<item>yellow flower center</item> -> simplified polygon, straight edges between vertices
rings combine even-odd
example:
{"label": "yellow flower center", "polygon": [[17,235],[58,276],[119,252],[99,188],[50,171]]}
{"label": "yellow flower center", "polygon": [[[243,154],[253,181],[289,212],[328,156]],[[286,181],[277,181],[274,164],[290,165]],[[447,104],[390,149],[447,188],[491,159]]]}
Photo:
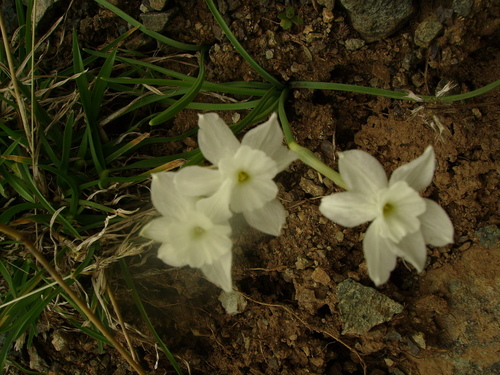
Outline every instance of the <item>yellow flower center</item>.
{"label": "yellow flower center", "polygon": [[193,235],[194,238],[198,238],[202,236],[206,231],[205,229],[199,226],[195,226],[192,231]]}
{"label": "yellow flower center", "polygon": [[383,215],[386,216],[390,215],[395,209],[394,205],[392,203],[388,202],[384,205],[383,210]]}
{"label": "yellow flower center", "polygon": [[250,176],[244,171],[239,171],[238,176],[238,181],[239,183],[243,183],[247,182],[250,178]]}

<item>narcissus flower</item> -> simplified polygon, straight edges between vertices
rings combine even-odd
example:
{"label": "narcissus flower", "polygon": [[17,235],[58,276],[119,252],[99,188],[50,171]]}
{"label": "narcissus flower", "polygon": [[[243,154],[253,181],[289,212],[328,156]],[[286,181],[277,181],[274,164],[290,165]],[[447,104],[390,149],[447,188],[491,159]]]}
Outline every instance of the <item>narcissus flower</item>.
{"label": "narcissus flower", "polygon": [[377,286],[386,282],[396,265],[396,258],[401,257],[413,265],[420,272],[424,269],[426,258],[426,245],[443,246],[453,241],[453,226],[446,212],[436,203],[420,196],[418,192],[430,185],[434,173],[435,165],[434,150],[430,145],[421,156],[411,162],[396,169],[388,180],[381,163],[364,151],[354,150],[339,153],[339,172],[349,191],[334,194],[323,198],[319,208],[322,214],[334,222],[347,227],[353,227],[371,221],[363,241],[363,248],[370,277]]}
{"label": "narcissus flower", "polygon": [[249,224],[259,230],[272,235],[279,235],[281,228],[285,221],[285,211],[282,205],[276,198],[278,187],[272,179],[280,172],[287,168],[290,163],[297,158],[295,154],[282,145],[283,134],[278,122],[276,114],[272,115],[268,121],[252,129],[245,135],[240,143],[230,129],[217,114],[209,113],[199,117],[199,131],[198,140],[200,148],[205,158],[218,168],[211,169],[194,166],[185,168],[178,172],[175,178],[175,182],[181,191],[185,194],[193,196],[208,196],[218,193],[222,187],[229,185],[229,208],[236,213],[242,213]]}
{"label": "narcissus flower", "polygon": [[230,238],[231,228],[228,222],[232,212],[228,209],[229,189],[229,183],[223,184],[215,194],[207,198],[190,197],[183,194],[174,183],[174,173],[170,172],[153,174],[151,193],[153,205],[162,216],[153,220],[142,229],[141,235],[162,243],[158,251],[158,257],[167,264],[176,267],[190,266],[196,268],[200,268],[208,280],[219,286],[226,292],[232,291],[231,267],[232,263],[232,242]]}

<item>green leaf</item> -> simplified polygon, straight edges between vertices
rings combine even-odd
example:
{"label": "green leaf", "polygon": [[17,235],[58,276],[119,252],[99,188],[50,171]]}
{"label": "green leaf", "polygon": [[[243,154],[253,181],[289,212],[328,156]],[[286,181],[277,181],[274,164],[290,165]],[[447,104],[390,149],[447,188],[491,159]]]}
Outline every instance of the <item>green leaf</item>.
{"label": "green leaf", "polygon": [[155,39],[159,42],[182,50],[191,51],[198,51],[204,47],[202,46],[193,45],[181,43],[167,37],[156,32],[152,31],[148,29],[142,24],[115,6],[111,4],[105,0],[96,0],[96,2],[108,9],[120,17],[133,26],[138,27],[140,31],[149,36]]}
{"label": "green leaf", "polygon": [[205,49],[200,52],[200,56],[199,69],[198,77],[194,84],[183,97],[176,101],[172,106],[155,117],[148,123],[152,126],[161,124],[169,120],[186,107],[198,94],[201,88],[205,78],[205,72],[204,59]]}

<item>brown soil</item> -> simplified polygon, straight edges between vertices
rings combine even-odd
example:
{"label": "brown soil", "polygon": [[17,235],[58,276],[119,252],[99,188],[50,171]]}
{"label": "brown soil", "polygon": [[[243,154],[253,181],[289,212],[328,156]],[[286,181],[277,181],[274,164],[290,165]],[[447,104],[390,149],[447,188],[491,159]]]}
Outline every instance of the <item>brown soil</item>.
{"label": "brown soil", "polygon": [[[338,92],[298,90],[291,93],[286,110],[298,142],[316,152],[325,162],[335,168],[335,151],[358,148],[369,152],[382,162],[388,172],[418,156],[431,143],[435,148],[438,165],[433,184],[424,192],[447,210],[455,227],[455,244],[442,248],[429,248],[427,269],[420,275],[400,262],[388,283],[377,290],[405,307],[402,313],[362,335],[342,335],[343,325],[339,312],[336,285],[349,277],[371,287],[360,243],[366,227],[343,228],[322,217],[318,211],[319,197],[337,191],[331,183],[298,161],[277,178],[281,199],[289,214],[283,234],[275,239],[249,228],[237,217],[234,244],[233,281],[248,303],[239,315],[227,315],[218,299],[220,290],[202,278],[201,272],[190,269],[171,269],[155,258],[155,250],[129,261],[141,295],[156,328],[187,374],[202,374],[438,374],[499,374],[500,370],[498,207],[498,138],[500,106],[499,91],[459,103],[423,105],[376,97]],[[414,28],[437,9],[439,2],[423,1],[418,15],[393,36],[355,51],[346,50],[344,40],[359,37],[338,3],[331,18],[315,0],[297,8],[305,24],[285,32],[276,22],[284,4],[246,0],[224,16],[247,51],[269,72],[282,81],[303,80],[356,84],[429,95],[446,80],[456,82],[458,93],[473,90],[500,78],[499,8],[497,1],[476,1],[470,16],[448,18],[444,32],[427,50],[413,44]],[[260,80],[223,36],[203,1],[173,1],[183,5],[168,27],[165,34],[181,42],[212,44],[207,79],[211,81]],[[57,374],[129,374],[126,363],[111,350],[100,354],[94,340],[69,330],[69,323],[61,322],[38,338],[39,353]],[[116,37],[122,21],[92,4],[87,4],[88,17],[76,23],[82,46],[95,47]],[[174,373],[164,355],[155,353],[151,338],[137,336],[136,344],[143,364],[150,374]],[[147,331],[119,274],[110,277],[127,322],[143,333]],[[194,112],[184,111],[167,131],[174,134],[197,125]],[[64,336],[63,348],[54,348],[53,339]],[[120,6],[136,17],[139,11],[120,2]],[[195,143],[195,138],[175,146],[183,149]],[[266,59],[267,50],[273,50],[273,58]],[[451,8],[451,1],[446,1],[442,8]],[[224,112],[223,117],[229,121],[232,115]]]}

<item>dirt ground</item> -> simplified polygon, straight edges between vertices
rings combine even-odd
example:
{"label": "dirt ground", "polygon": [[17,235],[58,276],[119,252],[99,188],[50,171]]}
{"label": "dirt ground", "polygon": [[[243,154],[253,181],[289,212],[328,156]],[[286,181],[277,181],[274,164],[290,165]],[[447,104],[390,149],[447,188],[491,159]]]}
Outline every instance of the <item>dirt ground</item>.
{"label": "dirt ground", "polygon": [[[312,150],[332,167],[336,167],[335,151],[362,148],[380,160],[388,172],[420,155],[428,144],[434,145],[438,165],[433,183],[423,194],[437,201],[447,211],[455,227],[455,243],[443,248],[429,248],[426,270],[420,275],[400,261],[389,282],[376,290],[403,306],[402,312],[364,334],[342,333],[345,325],[338,307],[337,285],[348,278],[375,289],[367,274],[361,242],[366,226],[345,229],[321,216],[317,208],[321,197],[337,191],[330,182],[298,161],[278,177],[279,195],[289,214],[281,236],[274,238],[247,227],[241,219],[235,218],[233,279],[246,304],[237,315],[227,315],[218,298],[221,291],[205,280],[200,272],[188,268],[172,269],[155,258],[155,248],[129,261],[142,298],[158,332],[187,374],[411,374],[415,375],[500,374],[500,335],[498,182],[500,90],[456,104],[419,104],[358,94],[315,90],[294,90],[287,103],[287,113],[298,142]],[[345,40],[360,38],[339,3],[330,14],[314,0],[294,4],[305,23],[286,31],[279,26],[278,14],[285,8],[282,2],[243,0],[226,2],[238,5],[224,16],[244,47],[265,69],[281,81],[302,80],[345,83],[432,95],[447,82],[456,83],[456,93],[474,90],[500,78],[500,5],[497,1],[475,0],[471,14],[464,18],[455,14],[444,20],[444,30],[427,49],[412,42],[416,27],[429,15],[451,7],[451,1],[422,1],[417,14],[400,30],[384,40],[367,44],[356,50],[347,50]],[[167,6],[179,9],[165,30],[167,36],[185,42],[212,45],[207,73],[208,81],[260,80],[222,35],[203,1],[178,1]],[[94,340],[74,331],[67,322],[54,322],[54,327],[38,338],[38,353],[52,369],[52,374],[131,374],[122,359],[111,350],[100,353]],[[67,19],[77,30],[83,47],[95,48],[117,37],[125,22],[91,2],[75,1]],[[136,346],[145,368],[152,374],[174,373],[163,354],[158,354],[149,337],[136,337]],[[122,308],[125,321],[142,332],[148,333],[118,272],[108,276]],[[161,131],[173,136],[196,126],[196,112],[184,111]],[[134,2],[116,1],[119,6],[138,19],[139,9]],[[175,145],[176,151],[196,146],[196,137]],[[63,337],[64,345],[54,346],[54,339]],[[234,113],[220,113],[230,123]],[[145,195],[144,209],[151,207]],[[165,151],[154,149],[152,155]]]}

